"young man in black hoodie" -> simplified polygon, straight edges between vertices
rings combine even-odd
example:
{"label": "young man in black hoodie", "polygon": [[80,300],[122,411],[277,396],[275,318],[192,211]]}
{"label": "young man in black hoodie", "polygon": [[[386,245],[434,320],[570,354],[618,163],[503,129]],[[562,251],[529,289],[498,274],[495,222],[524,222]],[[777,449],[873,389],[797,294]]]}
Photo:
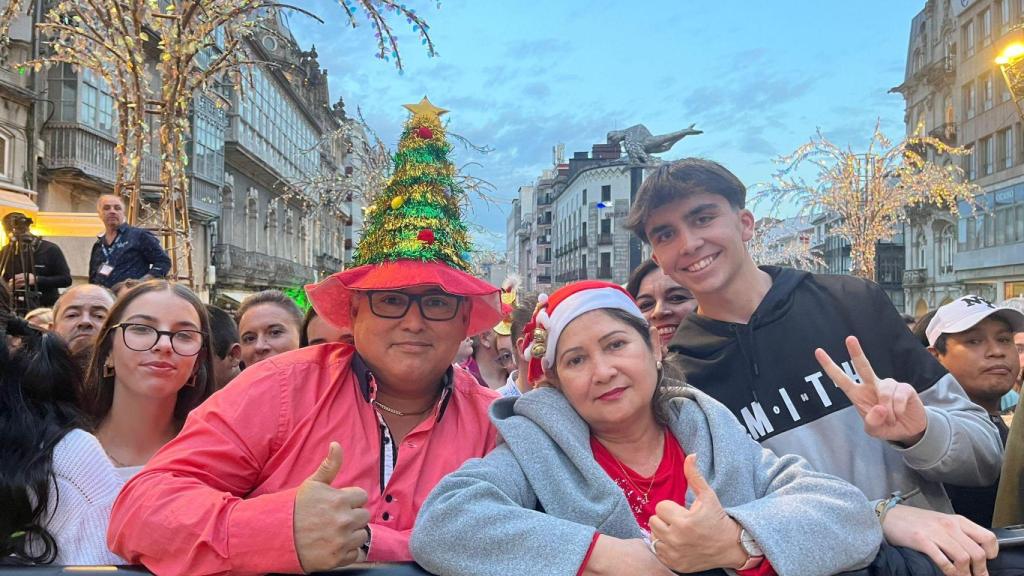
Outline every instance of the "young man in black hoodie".
{"label": "young man in black hoodie", "polygon": [[[925,552],[946,574],[987,575],[986,558],[994,557],[998,548],[993,533],[951,513],[952,509],[941,483],[978,486],[992,483],[998,475],[1002,457],[1000,437],[982,409],[968,400],[961,387],[914,338],[884,292],[876,284],[848,276],[816,275],[792,269],[755,265],[745,246],[754,233],[754,216],[744,208],[746,189],[736,176],[715,162],[687,158],[657,167],[639,188],[626,225],[653,248],[653,257],[667,275],[692,292],[699,308],[682,322],[669,346],[689,383],[725,403],[754,438],[778,454],[799,454],[818,469],[849,480],[875,502],[888,542]],[[915,492],[904,507],[899,496]]]}

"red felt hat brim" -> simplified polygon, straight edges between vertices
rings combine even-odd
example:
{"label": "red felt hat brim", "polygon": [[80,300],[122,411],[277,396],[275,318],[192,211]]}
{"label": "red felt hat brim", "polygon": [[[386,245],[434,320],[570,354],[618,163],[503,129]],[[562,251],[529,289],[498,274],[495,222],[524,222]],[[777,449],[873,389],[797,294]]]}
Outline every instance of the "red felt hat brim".
{"label": "red felt hat brim", "polygon": [[377,264],[370,264],[336,273],[318,283],[306,285],[305,290],[318,315],[337,327],[351,327],[351,300],[353,292],[373,290],[394,290],[422,286],[436,286],[448,293],[466,297],[473,303],[467,335],[474,335],[493,328],[502,319],[500,297],[500,289],[480,279],[440,262],[428,262],[416,260],[399,260]]}

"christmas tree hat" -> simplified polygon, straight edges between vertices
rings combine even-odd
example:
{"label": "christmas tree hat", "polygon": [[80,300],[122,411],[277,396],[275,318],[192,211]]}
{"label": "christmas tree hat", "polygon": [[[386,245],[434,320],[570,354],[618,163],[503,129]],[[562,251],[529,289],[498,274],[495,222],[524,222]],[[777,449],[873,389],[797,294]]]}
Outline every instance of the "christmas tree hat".
{"label": "christmas tree hat", "polygon": [[366,209],[362,238],[352,259],[356,267],[333,275],[321,282],[306,286],[310,301],[321,317],[339,327],[349,327],[352,292],[372,290],[398,290],[415,286],[434,285],[449,293],[466,297],[470,301],[471,311],[468,334],[476,334],[493,327],[501,318],[498,288],[469,274],[470,242],[460,212],[466,196],[455,179],[456,169],[449,157],[451,151],[440,116],[448,111],[432,105],[425,96],[420,103],[404,105],[412,113],[405,125],[394,160],[394,173],[382,192],[375,197]]}

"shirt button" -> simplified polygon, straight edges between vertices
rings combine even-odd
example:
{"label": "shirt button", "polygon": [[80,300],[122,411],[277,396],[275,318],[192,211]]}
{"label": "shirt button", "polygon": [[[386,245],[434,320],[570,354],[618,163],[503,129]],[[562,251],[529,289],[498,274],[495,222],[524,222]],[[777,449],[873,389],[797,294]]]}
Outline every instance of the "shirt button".
{"label": "shirt button", "polygon": [[387,503],[391,503],[393,500],[393,499],[392,495],[388,494],[390,495],[386,495],[385,500]]}
{"label": "shirt button", "polygon": [[390,516],[388,512],[384,512],[382,515],[382,519],[386,521],[389,520]]}

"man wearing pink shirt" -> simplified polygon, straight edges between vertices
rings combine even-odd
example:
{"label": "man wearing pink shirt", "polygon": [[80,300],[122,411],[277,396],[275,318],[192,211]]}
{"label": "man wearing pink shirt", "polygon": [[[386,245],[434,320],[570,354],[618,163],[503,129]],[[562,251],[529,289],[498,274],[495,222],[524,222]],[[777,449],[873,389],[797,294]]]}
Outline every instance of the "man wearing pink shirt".
{"label": "man wearing pink shirt", "polygon": [[[249,368],[191,414],[179,435],[152,458],[147,466],[126,485],[114,505],[107,537],[110,548],[131,563],[141,563],[157,574],[292,573],[323,571],[359,561],[382,562],[411,561],[407,543],[419,508],[437,482],[469,458],[485,456],[495,445],[496,433],[486,414],[497,393],[479,385],[468,372],[451,366],[462,339],[493,327],[501,318],[498,289],[466,273],[465,251],[465,229],[425,234],[421,217],[406,224],[388,217],[370,220],[357,256],[357,266],[305,288],[319,315],[332,325],[352,329],[356,347],[339,343],[300,349],[274,357]],[[436,112],[419,104],[410,120],[441,129]],[[389,186],[373,204],[378,214],[398,212]],[[457,209],[441,207],[439,227],[459,222]],[[376,224],[401,243],[401,251],[377,236]]]}

